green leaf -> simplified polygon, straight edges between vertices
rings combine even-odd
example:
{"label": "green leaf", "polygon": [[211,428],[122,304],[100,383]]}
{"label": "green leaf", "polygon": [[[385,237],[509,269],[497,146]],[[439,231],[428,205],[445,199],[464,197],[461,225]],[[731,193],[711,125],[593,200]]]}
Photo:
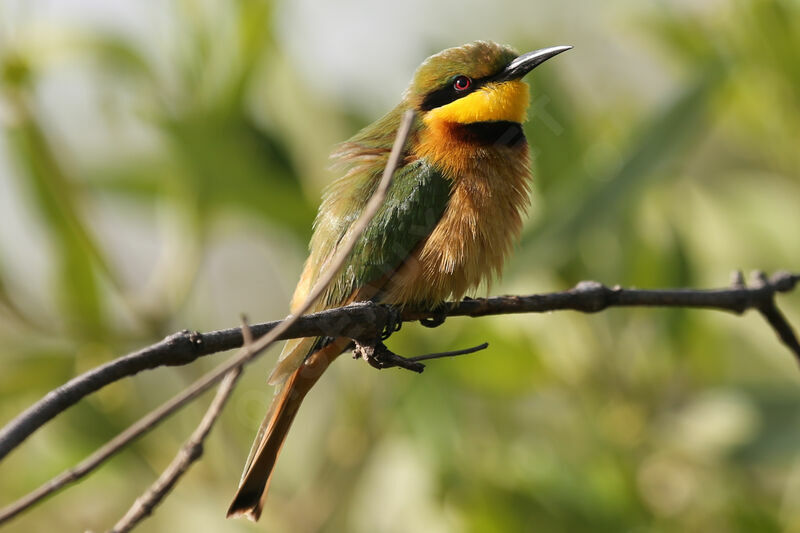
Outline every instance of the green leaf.
{"label": "green leaf", "polygon": [[103,270],[110,271],[92,237],[84,225],[77,204],[77,192],[61,167],[39,125],[28,113],[27,118],[8,131],[9,143],[22,173],[26,176],[31,198],[47,228],[58,264],[58,294],[62,307],[62,313],[68,323],[78,330],[89,331],[96,334],[105,329],[105,317],[96,276],[96,263],[100,263]]}

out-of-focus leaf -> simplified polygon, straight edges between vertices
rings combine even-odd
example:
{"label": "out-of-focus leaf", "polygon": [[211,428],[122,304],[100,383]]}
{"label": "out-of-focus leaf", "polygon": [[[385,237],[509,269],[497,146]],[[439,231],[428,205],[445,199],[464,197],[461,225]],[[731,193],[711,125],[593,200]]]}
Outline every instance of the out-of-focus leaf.
{"label": "out-of-focus leaf", "polygon": [[567,181],[577,172],[580,160],[577,154],[584,154],[588,145],[583,135],[584,129],[577,118],[574,104],[568,96],[568,91],[561,80],[551,75],[538,75],[531,80],[532,101],[529,111],[529,120],[525,125],[525,133],[530,143],[535,173],[536,190],[546,194],[560,182]]}
{"label": "out-of-focus leaf", "polygon": [[[746,49],[741,52],[750,52],[753,63],[759,62],[771,66],[771,72],[780,76],[796,90],[800,89],[800,64],[797,60],[796,52],[800,47],[800,5],[794,0],[757,0],[750,2],[740,2],[736,15],[748,21],[747,26],[741,26],[746,40],[740,44]],[[800,111],[799,107],[795,107],[795,112]]]}
{"label": "out-of-focus leaf", "polygon": [[667,4],[662,4],[657,14],[640,21],[642,33],[646,34],[661,46],[669,50],[669,55],[679,64],[699,64],[710,61],[718,52],[715,48],[716,43],[714,37],[709,38],[709,29],[701,17],[687,17]]}
{"label": "out-of-focus leaf", "polygon": [[95,262],[99,262],[103,270],[109,271],[100,252],[82,221],[78,210],[76,192],[60,166],[47,140],[33,117],[28,115],[26,119],[9,131],[9,140],[20,168],[27,177],[32,199],[47,226],[59,264],[58,272],[59,278],[58,288],[62,302],[62,311],[66,322],[80,331],[91,332],[96,335],[105,329],[105,318],[101,302],[100,290],[97,284]]}
{"label": "out-of-focus leaf", "polygon": [[247,116],[237,114],[224,119],[206,116],[195,116],[165,125],[179,150],[191,178],[190,186],[194,188],[203,212],[226,207],[243,208],[272,223],[286,227],[306,239],[314,212],[303,196],[300,182],[289,159],[286,149],[277,138],[256,127]]}
{"label": "out-of-focus leaf", "polygon": [[665,167],[687,151],[701,134],[710,101],[723,78],[723,68],[717,61],[700,70],[696,79],[656,116],[646,121],[639,133],[633,136],[632,146],[624,160],[618,167],[599,171],[603,176],[601,180],[585,179],[564,181],[564,186],[552,191],[543,207],[545,212],[539,219],[539,224],[523,236],[522,247],[526,255],[535,253],[536,248],[544,243],[574,242],[574,236],[584,229],[604,224],[635,202],[637,195],[656,179],[670,175],[664,171]]}
{"label": "out-of-focus leaf", "polygon": [[779,462],[784,459],[795,456],[797,448],[797,443],[800,438],[800,414],[796,408],[800,400],[800,391],[791,386],[781,387],[772,386],[768,388],[752,387],[745,391],[758,409],[760,423],[762,427],[757,438],[736,450],[735,459],[743,463],[756,464],[763,462]]}
{"label": "out-of-focus leaf", "polygon": [[12,88],[12,90],[22,88],[30,82],[32,74],[32,69],[28,58],[22,56],[17,53],[8,50],[2,55],[0,55],[0,87],[4,86]]}
{"label": "out-of-focus leaf", "polygon": [[272,3],[264,0],[240,0],[236,23],[237,27],[238,46],[240,53],[240,60],[242,67],[238,77],[232,81],[229,99],[233,102],[240,102],[246,99],[246,91],[253,74],[260,65],[260,59],[266,50],[265,43],[269,42],[271,35],[264,30],[272,24],[273,10]]}
{"label": "out-of-focus leaf", "polygon": [[114,72],[129,72],[155,82],[154,72],[149,62],[141,52],[128,41],[112,34],[99,34],[81,36],[74,44],[75,48],[74,53],[79,54],[84,51],[88,56],[93,56],[102,63],[102,68]]}
{"label": "out-of-focus leaf", "polygon": [[165,176],[164,168],[165,162],[140,162],[133,163],[129,161],[84,173],[83,184],[91,191],[115,194],[144,201],[152,201],[161,195],[167,187],[164,182]]}

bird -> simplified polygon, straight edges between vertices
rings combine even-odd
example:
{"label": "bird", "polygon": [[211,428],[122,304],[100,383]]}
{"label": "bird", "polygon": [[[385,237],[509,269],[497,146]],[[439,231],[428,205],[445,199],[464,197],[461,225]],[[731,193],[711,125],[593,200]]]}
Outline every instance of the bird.
{"label": "bird", "polygon": [[[522,78],[537,66],[573,47],[565,46],[548,47],[519,55],[513,48],[490,41],[478,41],[447,49],[427,58],[417,69],[398,106],[337,147],[331,156],[343,173],[325,190],[314,224],[306,261],[290,304],[293,311],[299,307],[348,235],[379,182],[404,113],[412,109],[415,113],[410,134],[385,200],[353,248],[347,260],[311,311],[319,311],[359,301],[432,308],[449,299],[459,300],[484,283],[497,277],[520,234],[530,200],[531,169],[528,144],[522,128],[529,105],[529,87]],[[276,459],[302,402],[329,364],[352,344],[350,338],[304,338],[288,340],[268,380],[277,390],[255,439],[227,517],[244,516],[255,521],[260,518]]]}

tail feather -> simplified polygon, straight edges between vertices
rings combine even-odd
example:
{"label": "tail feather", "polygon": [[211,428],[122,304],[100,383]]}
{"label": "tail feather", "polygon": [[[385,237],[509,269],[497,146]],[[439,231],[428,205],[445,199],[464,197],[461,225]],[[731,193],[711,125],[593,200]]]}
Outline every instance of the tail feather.
{"label": "tail feather", "polygon": [[301,338],[299,339],[291,339],[287,341],[279,357],[275,367],[270,374],[267,381],[271,385],[279,385],[289,377],[293,371],[300,367],[304,360],[309,354],[319,338]]}
{"label": "tail feather", "polygon": [[[306,394],[319,378],[327,367],[342,351],[349,344],[349,339],[336,339],[334,342],[313,353],[283,381],[274,398],[252,448],[239,487],[227,512],[227,517],[244,516],[254,521],[259,520],[275,463],[296,414]],[[309,346],[309,351],[313,346],[316,339],[303,339],[312,342]]]}
{"label": "tail feather", "polygon": [[264,430],[255,442],[237,492],[227,514],[228,517],[245,516],[255,521],[259,519],[274,466],[291,424],[303,398],[294,393],[296,379],[301,370],[299,368],[283,385],[274,399],[265,419]]}

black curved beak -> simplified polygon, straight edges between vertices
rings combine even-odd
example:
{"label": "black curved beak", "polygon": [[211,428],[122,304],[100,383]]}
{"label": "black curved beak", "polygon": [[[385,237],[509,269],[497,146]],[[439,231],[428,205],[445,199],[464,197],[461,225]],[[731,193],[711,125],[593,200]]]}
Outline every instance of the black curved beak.
{"label": "black curved beak", "polygon": [[572,48],[572,46],[555,46],[534,51],[523,54],[515,59],[502,71],[496,77],[495,81],[506,81],[520,79],[536,67],[551,58]]}

